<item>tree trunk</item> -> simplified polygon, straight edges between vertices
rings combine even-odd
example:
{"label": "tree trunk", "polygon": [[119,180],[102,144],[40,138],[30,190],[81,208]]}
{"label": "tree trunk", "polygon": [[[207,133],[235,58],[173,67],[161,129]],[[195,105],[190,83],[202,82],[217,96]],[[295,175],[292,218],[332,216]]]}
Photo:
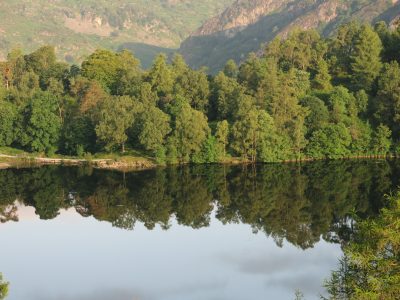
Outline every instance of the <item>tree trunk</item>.
{"label": "tree trunk", "polygon": [[125,143],[122,143],[122,153],[125,153]]}

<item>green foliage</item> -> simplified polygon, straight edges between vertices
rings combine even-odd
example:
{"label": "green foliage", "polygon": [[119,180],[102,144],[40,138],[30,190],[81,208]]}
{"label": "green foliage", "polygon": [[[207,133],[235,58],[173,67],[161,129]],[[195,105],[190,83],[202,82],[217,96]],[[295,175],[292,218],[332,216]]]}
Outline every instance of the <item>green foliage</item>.
{"label": "green foliage", "polygon": [[[172,220],[176,218],[181,225],[197,228],[208,226],[212,213],[222,224],[242,222],[249,225],[249,230],[260,232],[272,238],[279,246],[284,241],[302,249],[310,249],[323,239],[329,242],[338,242],[338,238],[345,244],[350,240],[353,229],[351,218],[355,213],[362,218],[376,216],[380,207],[385,203],[382,194],[388,193],[395,185],[397,171],[399,167],[398,161],[358,161],[327,161],[302,164],[259,164],[248,167],[229,165],[219,166],[203,165],[160,168],[146,172],[95,172],[90,168],[63,168],[55,167],[11,169],[0,171],[0,219],[9,222],[15,220],[15,212],[11,213],[17,197],[21,203],[34,208],[41,218],[55,218],[62,209],[75,208],[85,215],[121,228],[132,229],[136,221],[151,229],[158,225],[165,230],[174,224]],[[77,195],[72,202],[62,196],[64,191],[69,191],[72,187]]]}
{"label": "green foliage", "polygon": [[16,107],[12,104],[8,102],[0,100],[0,146],[9,146],[15,141],[16,135],[15,127],[17,118],[17,114]]}
{"label": "green foliage", "polygon": [[345,157],[351,154],[349,147],[351,143],[351,137],[348,129],[341,122],[340,124],[333,124],[329,125],[322,129],[315,131],[312,135],[309,143],[306,150],[309,157],[320,158],[328,158],[332,159]]}
{"label": "green foliage", "polygon": [[305,125],[308,130],[308,135],[315,131],[324,127],[329,124],[330,117],[328,109],[323,101],[317,97],[313,96],[309,96],[301,99],[301,105],[307,108],[309,112],[305,120]]}
{"label": "green foliage", "polygon": [[175,116],[173,132],[174,140],[176,144],[177,158],[181,161],[189,161],[192,155],[200,151],[210,131],[210,129],[208,125],[206,116],[202,112],[194,110],[189,104],[183,103],[181,107],[178,107],[179,113]]}
{"label": "green foliage", "polygon": [[340,27],[335,36],[329,39],[323,38],[315,31],[294,30],[286,39],[276,39],[268,45],[262,57],[252,54],[238,68],[233,61],[228,61],[223,70],[215,76],[207,76],[204,69],[192,70],[179,54],[170,61],[163,53],[158,56],[149,70],[143,71],[138,60],[127,51],[117,52],[98,50],[86,58],[81,67],[76,66],[69,68],[56,60],[54,48],[47,46],[27,55],[18,50],[13,50],[5,62],[0,62],[0,72],[5,80],[0,85],[0,145],[17,147],[30,151],[76,155],[82,156],[100,151],[112,152],[119,148],[124,152],[126,144],[134,150],[144,151],[161,163],[212,162],[228,161],[231,156],[252,162],[272,162],[308,158],[338,158],[388,153],[394,141],[399,141],[400,123],[400,67],[396,61],[381,64],[381,52],[386,54],[387,40],[394,32],[379,25],[375,32],[370,26],[350,23]]}
{"label": "green foliage", "polygon": [[[39,0],[27,3],[22,0],[0,2],[1,19],[0,26],[4,31],[0,45],[0,57],[6,57],[8,51],[12,45],[23,45],[25,50],[32,51],[46,44],[55,46],[58,58],[71,63],[77,63],[90,54],[93,49],[128,49],[134,52],[142,61],[144,67],[148,67],[155,56],[160,52],[169,53],[178,48],[181,41],[194,31],[205,21],[231,4],[234,0],[226,0],[216,1],[212,0],[196,1],[192,0],[181,2],[168,3],[163,0],[113,1],[107,1],[83,0],[79,1],[63,0],[50,3],[44,0]],[[95,22],[95,18],[100,18],[102,21],[100,25]],[[16,14],[23,4],[25,9]],[[68,19],[65,14],[68,10]]]}
{"label": "green foliage", "polygon": [[3,300],[7,297],[8,293],[9,285],[9,283],[4,281],[3,279],[3,275],[0,273],[0,299]]}
{"label": "green foliage", "polygon": [[278,160],[280,155],[285,152],[284,148],[281,154],[276,147],[280,147],[277,141],[276,129],[272,118],[266,111],[260,110],[253,108],[247,109],[244,107],[240,108],[239,117],[236,122],[232,126],[232,141],[231,145],[232,149],[244,159],[254,162],[258,159],[266,162]]}
{"label": "green foliage", "polygon": [[24,129],[21,133],[21,137],[20,141],[22,145],[27,147],[30,151],[37,152],[45,152],[49,154],[53,153],[57,150],[61,132],[61,119],[58,113],[58,103],[54,96],[47,92],[38,92],[30,102],[24,112],[24,123],[26,124]]}
{"label": "green foliage", "polygon": [[229,123],[225,120],[222,121],[217,123],[215,135],[218,149],[219,157],[220,158],[224,159],[226,156],[226,151],[228,143],[229,133]]}
{"label": "green foliage", "polygon": [[392,62],[389,64],[384,64],[381,75],[378,80],[378,89],[377,94],[374,100],[375,117],[378,121],[385,122],[395,133],[400,129],[399,125],[400,117],[400,68],[398,62]]}
{"label": "green foliage", "polygon": [[[95,150],[96,136],[95,127],[91,119],[85,116],[77,116],[65,121],[62,139],[63,143],[63,149],[66,153],[71,155],[75,154],[81,156],[81,149],[84,153],[88,151],[92,152]],[[78,154],[78,148],[80,149]]]}
{"label": "green foliage", "polygon": [[368,25],[362,25],[355,37],[354,44],[354,49],[352,55],[350,56],[352,76],[352,83],[356,89],[370,90],[374,81],[380,72],[381,66],[381,59],[382,43],[377,33],[373,31],[372,27]]}
{"label": "green foliage", "polygon": [[159,54],[155,59],[153,64],[146,77],[146,81],[150,83],[153,91],[157,93],[158,97],[163,99],[165,102],[169,102],[173,90],[174,80],[174,75],[171,67],[167,63],[167,59],[165,55]]}
{"label": "green foliage", "polygon": [[386,126],[382,124],[380,124],[374,133],[372,141],[372,147],[373,151],[377,154],[386,154],[388,153],[392,143],[390,139],[391,135],[391,133],[390,129]]}
{"label": "green foliage", "polygon": [[400,228],[400,192],[388,198],[389,205],[381,211],[381,214],[376,218],[358,222],[355,227],[354,236],[351,241],[345,248],[345,256],[340,263],[340,269],[333,272],[331,278],[326,284],[327,290],[330,295],[329,299],[364,299],[368,300],[379,299],[396,299],[400,293],[400,242],[399,238]]}
{"label": "green foliage", "polygon": [[106,150],[109,151],[114,149],[118,146],[122,147],[122,152],[125,151],[124,145],[128,138],[127,131],[134,122],[134,117],[133,113],[134,105],[133,100],[127,96],[123,96],[121,97],[113,97],[103,102],[100,109],[98,122],[96,126],[96,132],[99,143],[103,144]]}
{"label": "green foliage", "polygon": [[192,158],[192,162],[197,163],[217,163],[222,155],[219,152],[217,141],[215,137],[211,135],[210,134],[204,142],[200,151],[194,154]]}
{"label": "green foliage", "polygon": [[[87,58],[82,64],[81,74],[86,78],[95,80],[99,82],[103,88],[114,93],[120,93],[124,90],[122,86],[121,80],[127,80],[129,85],[129,76],[134,77],[138,70],[139,62],[133,55],[126,51],[120,53],[116,53],[106,50],[97,50]],[[128,72],[134,72],[132,74]]]}
{"label": "green foliage", "polygon": [[171,132],[170,123],[170,117],[162,111],[156,107],[152,106],[146,108],[138,117],[139,136],[138,136],[140,144],[147,150],[158,151],[164,147],[166,136]]}

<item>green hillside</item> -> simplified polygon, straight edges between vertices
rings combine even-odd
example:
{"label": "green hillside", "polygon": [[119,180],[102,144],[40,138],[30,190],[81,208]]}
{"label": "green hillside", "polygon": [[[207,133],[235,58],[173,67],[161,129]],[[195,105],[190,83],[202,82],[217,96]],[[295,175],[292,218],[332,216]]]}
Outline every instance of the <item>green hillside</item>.
{"label": "green hillside", "polygon": [[56,45],[58,57],[69,62],[80,62],[83,57],[97,48],[120,49],[122,45],[128,43],[131,50],[146,54],[142,59],[145,65],[148,63],[150,54],[164,49],[157,48],[178,48],[181,41],[204,22],[203,21],[217,14],[234,0],[205,0],[201,1],[187,0],[117,0],[113,1],[99,0],[2,0],[0,4],[0,59],[4,59],[6,55],[12,48],[19,47],[28,52],[46,44]]}

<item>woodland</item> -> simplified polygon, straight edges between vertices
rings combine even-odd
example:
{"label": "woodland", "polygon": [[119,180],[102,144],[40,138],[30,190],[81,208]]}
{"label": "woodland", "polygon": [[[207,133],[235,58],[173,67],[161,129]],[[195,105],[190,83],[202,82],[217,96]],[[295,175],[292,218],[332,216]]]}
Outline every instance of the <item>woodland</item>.
{"label": "woodland", "polygon": [[208,75],[206,69],[192,70],[178,54],[171,58],[159,54],[149,69],[143,70],[138,59],[129,51],[115,52],[99,49],[87,57],[80,66],[57,61],[54,47],[45,46],[28,55],[19,49],[11,50],[6,61],[0,63],[0,69],[3,79],[0,89],[0,147],[10,147],[49,156],[58,154],[81,157],[97,153],[141,153],[153,158],[160,164],[225,162],[234,159],[249,162],[273,162],[308,159],[332,159],[376,155],[400,154],[400,50],[400,29],[390,29],[383,21],[373,26],[353,22],[341,26],[335,35],[326,39],[316,31],[293,30],[286,38],[277,38],[267,45],[261,53],[251,54],[239,66],[231,59],[216,76]]}

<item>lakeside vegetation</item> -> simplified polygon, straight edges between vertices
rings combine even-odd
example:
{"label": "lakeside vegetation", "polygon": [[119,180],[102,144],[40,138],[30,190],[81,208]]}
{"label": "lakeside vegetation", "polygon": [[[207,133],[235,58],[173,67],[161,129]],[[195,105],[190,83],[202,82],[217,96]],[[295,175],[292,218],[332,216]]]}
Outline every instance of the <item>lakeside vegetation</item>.
{"label": "lakeside vegetation", "polygon": [[332,273],[331,279],[326,282],[327,290],[332,300],[339,299],[359,300],[360,299],[370,300],[379,299],[397,299],[400,294],[400,241],[399,237],[400,229],[400,193],[388,197],[389,206],[381,211],[378,217],[358,222],[355,226],[353,235],[350,242],[344,248],[345,254],[340,263],[340,268]]}
{"label": "lakeside vegetation", "polygon": [[377,23],[374,29],[369,25],[350,23],[339,28],[337,35],[329,39],[321,38],[316,31],[294,31],[284,40],[277,39],[267,46],[262,57],[252,55],[238,68],[231,60],[216,77],[209,76],[202,70],[191,70],[180,56],[175,56],[170,65],[165,55],[158,56],[149,70],[141,70],[137,59],[127,51],[116,53],[105,50],[97,50],[84,61],[80,67],[58,62],[53,48],[47,45],[28,55],[14,49],[8,56],[8,60],[0,64],[3,80],[0,89],[0,146],[8,146],[30,152],[83,157],[100,153],[125,152],[126,148],[156,160],[159,164],[223,162],[237,157],[246,162],[274,162],[305,159],[332,159],[355,156],[398,154],[400,150],[399,142],[400,70],[399,63],[400,29],[389,30],[384,23]]}
{"label": "lakeside vegetation", "polygon": [[9,283],[3,280],[3,276],[0,272],[0,300],[2,300],[6,298],[8,294],[8,289]]}

